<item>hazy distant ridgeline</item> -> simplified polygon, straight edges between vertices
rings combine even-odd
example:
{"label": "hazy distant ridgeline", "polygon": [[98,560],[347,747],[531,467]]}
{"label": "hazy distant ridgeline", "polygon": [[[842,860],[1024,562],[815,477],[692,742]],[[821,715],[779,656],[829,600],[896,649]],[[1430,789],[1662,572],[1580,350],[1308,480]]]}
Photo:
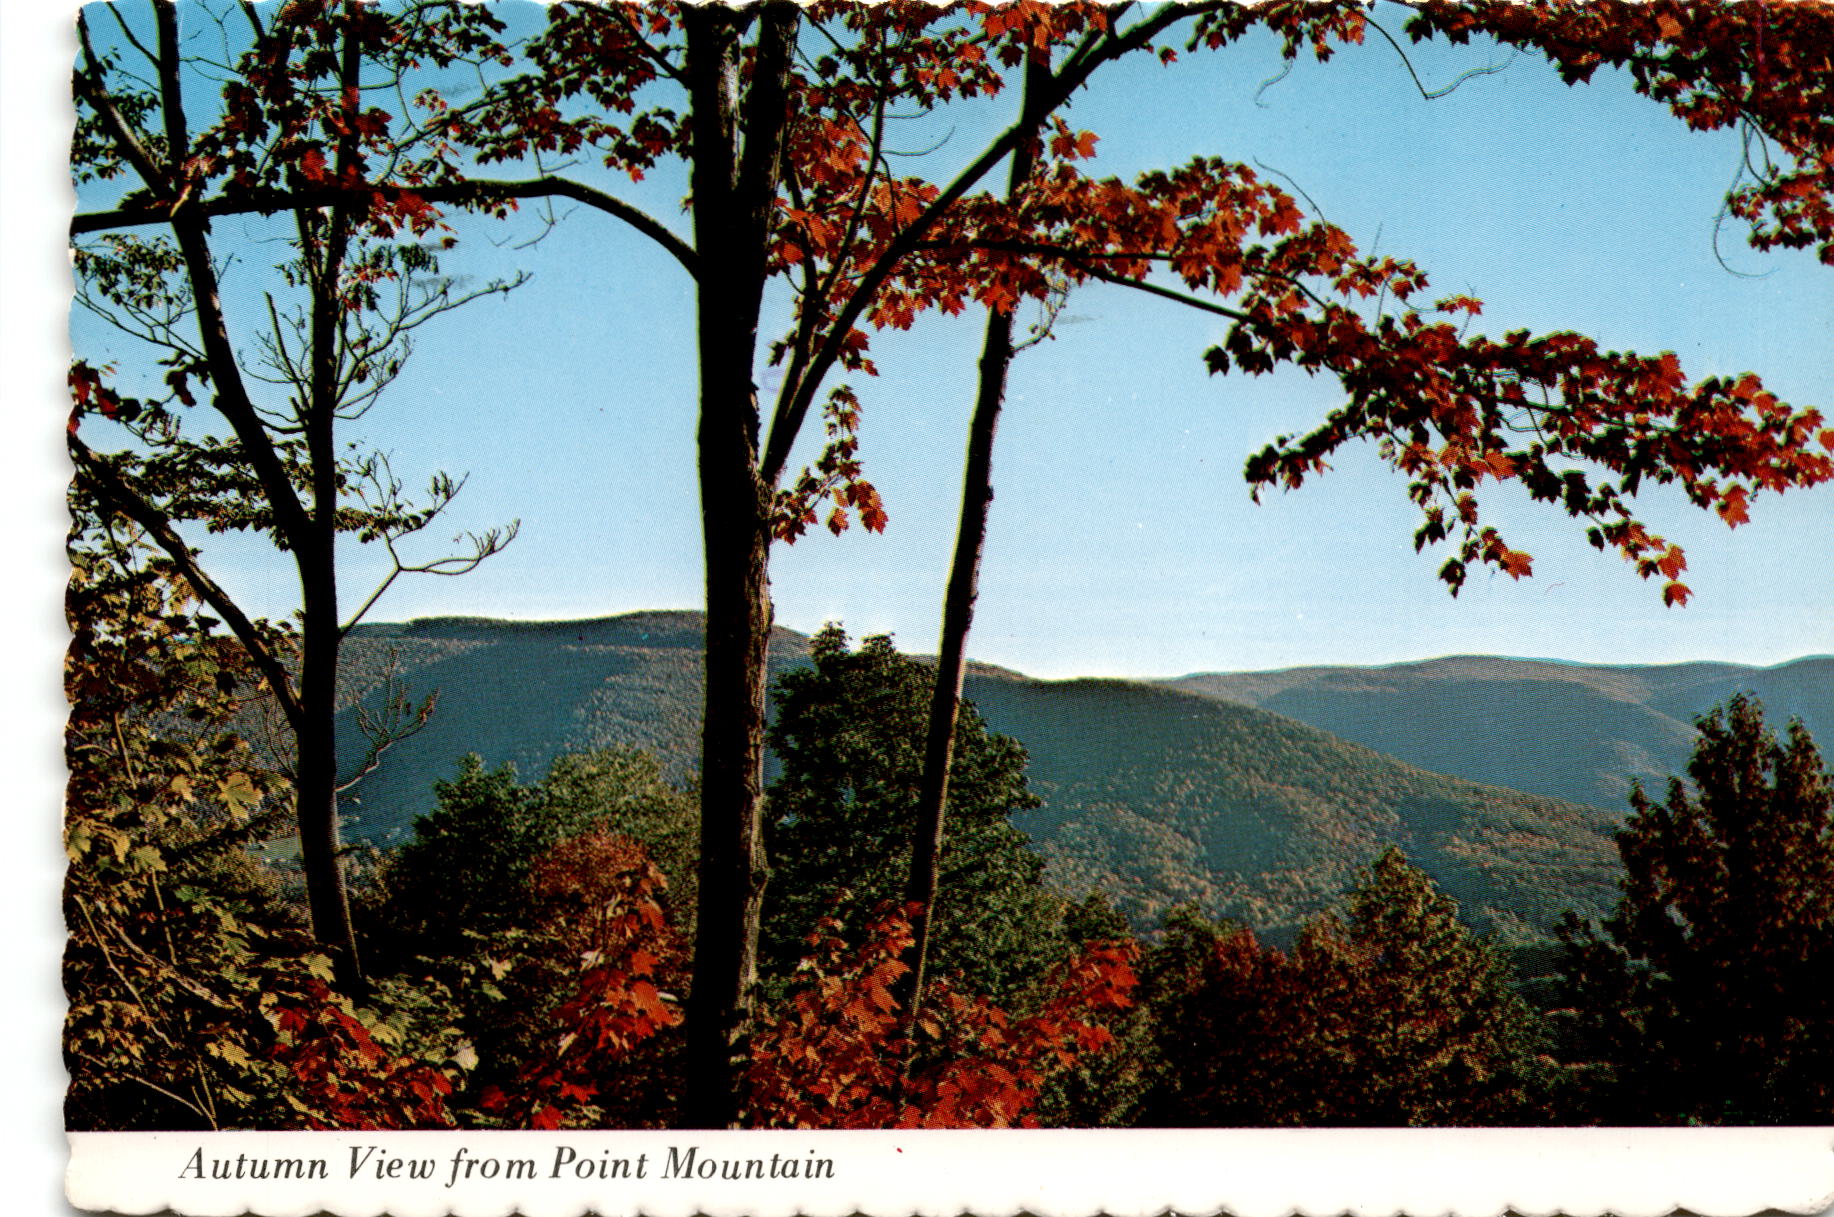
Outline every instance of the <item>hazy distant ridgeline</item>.
{"label": "hazy distant ridgeline", "polygon": [[[1600,912],[1614,896],[1613,812],[1442,776],[1273,712],[1291,674],[1258,675],[1268,710],[1232,703],[1209,693],[1117,680],[1036,681],[1002,669],[976,666],[967,688],[993,727],[1021,739],[1031,753],[1030,775],[1045,805],[1020,819],[1050,862],[1053,881],[1069,893],[1104,887],[1144,927],[1178,901],[1194,900],[1266,928],[1288,925],[1328,903],[1385,844],[1396,843],[1461,901],[1472,921],[1517,939],[1538,936],[1563,908]],[[375,695],[391,666],[410,695],[439,691],[439,708],[426,730],[391,749],[383,765],[352,792],[353,835],[383,843],[400,839],[433,803],[432,782],[451,775],[461,754],[477,751],[492,767],[507,761],[533,779],[559,754],[620,743],[654,750],[677,776],[691,772],[699,751],[701,617],[694,612],[652,612],[584,622],[524,623],[452,618],[359,628],[345,645],[346,755],[360,748],[353,706]],[[806,662],[807,638],[779,628],[772,650],[775,669]],[[1452,736],[1475,729],[1449,713],[1438,720]],[[1591,714],[1567,739],[1582,742],[1600,721]],[[1454,760],[1464,741],[1445,746]],[[1461,682],[1445,675],[1443,693]]]}
{"label": "hazy distant ridgeline", "polygon": [[1812,657],[1768,668],[1705,662],[1658,666],[1607,666],[1487,657],[1459,656],[1378,668],[1312,667],[1269,672],[1196,674],[1163,683],[1174,688],[1275,711],[1420,766],[1448,774],[1621,811],[1633,777],[1656,792],[1684,768],[1695,738],[1693,720],[1740,691],[1757,695],[1778,727],[1793,715],[1821,741],[1834,739],[1834,657]]}
{"label": "hazy distant ridgeline", "polygon": [[[411,830],[413,819],[433,808],[432,782],[452,775],[459,757],[475,751],[493,768],[508,761],[528,778],[540,777],[556,755],[612,745],[638,746],[658,754],[670,775],[684,778],[699,760],[702,619],[700,613],[662,611],[575,622],[514,622],[474,618],[431,618],[408,623],[360,625],[346,641],[340,682],[343,755],[360,755],[364,742],[356,730],[355,704],[373,697],[392,669],[411,698],[438,692],[437,710],[423,731],[390,749],[385,763],[355,789],[356,835],[380,841]],[[780,628],[772,636],[772,671],[807,661],[807,638]]]}

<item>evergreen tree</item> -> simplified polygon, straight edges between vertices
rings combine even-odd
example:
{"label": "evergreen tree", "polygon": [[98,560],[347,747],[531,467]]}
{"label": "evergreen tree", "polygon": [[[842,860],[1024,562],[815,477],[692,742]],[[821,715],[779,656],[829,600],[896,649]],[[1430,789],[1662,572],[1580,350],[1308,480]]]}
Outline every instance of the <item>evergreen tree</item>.
{"label": "evergreen tree", "polygon": [[557,757],[543,781],[524,786],[510,764],[489,771],[475,754],[462,759],[454,780],[436,783],[437,808],[416,820],[414,837],[397,852],[384,869],[380,916],[389,933],[371,949],[396,956],[457,956],[469,952],[468,944],[527,922],[527,890],[532,865],[559,842],[593,831],[626,836],[642,843],[667,877],[666,902],[677,925],[692,924],[694,811],[692,794],[670,785],[653,755],[632,749],[607,749]]}
{"label": "evergreen tree", "polygon": [[1793,722],[1783,743],[1766,727],[1759,703],[1741,696],[1703,718],[1687,781],[1673,779],[1664,803],[1633,789],[1633,813],[1617,837],[1626,872],[1619,906],[1600,933],[1570,916],[1560,932],[1569,950],[1564,970],[1578,1052],[1594,1063],[1605,1089],[1594,1117],[1630,1123],[1826,1123],[1834,1119],[1834,826],[1834,785],[1807,730]]}
{"label": "evergreen tree", "polygon": [[[838,916],[844,928],[858,933],[881,904],[899,900],[910,864],[931,674],[929,667],[896,652],[889,637],[871,637],[853,651],[840,627],[830,625],[812,641],[813,667],[786,672],[776,683],[777,715],[770,738],[783,770],[769,792],[766,844],[772,868],[765,904],[761,954],[767,978],[786,978],[808,950],[808,938],[823,917]],[[1006,1001],[1063,951],[1060,902],[1042,887],[1043,862],[1009,818],[1013,812],[1038,805],[1025,784],[1025,751],[1016,741],[990,732],[971,706],[965,706],[958,728],[935,922],[934,958],[938,975],[954,974],[968,991]]]}

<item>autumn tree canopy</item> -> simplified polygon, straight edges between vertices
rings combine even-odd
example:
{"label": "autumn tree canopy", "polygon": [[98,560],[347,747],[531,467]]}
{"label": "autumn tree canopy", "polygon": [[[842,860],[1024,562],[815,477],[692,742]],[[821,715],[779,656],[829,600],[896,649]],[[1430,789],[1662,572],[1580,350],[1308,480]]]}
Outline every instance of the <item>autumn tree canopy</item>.
{"label": "autumn tree canopy", "polygon": [[1263,946],[1248,928],[1211,925],[1187,912],[1172,920],[1150,970],[1164,1073],[1147,1109],[1152,1122],[1174,1125],[1383,1126],[1506,1125],[1536,1121],[1543,1083],[1536,1026],[1495,951],[1458,921],[1456,904],[1392,847],[1364,871],[1340,909],[1307,922],[1289,952]]}

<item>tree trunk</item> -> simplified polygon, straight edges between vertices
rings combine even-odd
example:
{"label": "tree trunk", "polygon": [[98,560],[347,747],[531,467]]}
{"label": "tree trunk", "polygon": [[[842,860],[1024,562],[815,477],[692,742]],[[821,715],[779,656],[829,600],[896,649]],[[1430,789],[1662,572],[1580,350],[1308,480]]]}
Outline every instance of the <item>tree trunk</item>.
{"label": "tree trunk", "polygon": [[[905,891],[906,904],[915,906],[912,916],[913,943],[905,958],[911,969],[902,982],[901,1002],[907,1024],[914,1021],[921,1007],[944,834],[950,774],[965,671],[966,642],[971,628],[989,509],[994,496],[991,479],[992,452],[1013,352],[1013,312],[1009,310],[989,312],[980,363],[976,403],[970,424],[957,537],[945,599],[935,679],[926,736],[911,867]],[[1016,144],[1009,173],[1008,200],[1016,200],[1037,163],[1036,129]],[[1048,68],[1028,60],[1025,78],[1027,95],[1048,77]]]}
{"label": "tree trunk", "polygon": [[936,898],[955,735],[964,678],[966,641],[971,627],[989,506],[992,500],[991,455],[1011,357],[1013,320],[1011,312],[995,312],[989,316],[981,361],[979,386],[966,457],[958,535],[945,600],[937,666],[927,729],[911,867],[904,899],[912,906],[913,943],[906,956],[911,969],[903,983],[902,1003],[907,1021],[914,1020],[921,1005],[934,903]]}
{"label": "tree trunk", "polygon": [[[765,870],[762,848],[762,797],[767,659],[772,617],[768,577],[772,488],[758,471],[760,417],[752,373],[765,275],[766,252],[788,119],[785,85],[798,15],[794,5],[774,4],[747,11],[716,5],[688,6],[683,16],[692,117],[692,183],[696,248],[700,416],[697,436],[705,568],[706,613],[698,918],[687,1028],[687,1068],[683,1123],[696,1127],[729,1127],[741,1117],[740,1068],[750,1021]],[[750,79],[741,97],[739,74],[740,37],[754,18],[760,23]]]}
{"label": "tree trunk", "polygon": [[[339,986],[354,1002],[370,997],[350,919],[342,862],[337,798],[336,689],[341,644],[336,557],[340,484],[336,439],[343,304],[340,290],[351,225],[350,208],[339,205],[327,217],[296,212],[302,255],[311,276],[311,376],[303,420],[312,498],[307,542],[294,554],[301,585],[301,669],[297,775],[297,813],[314,935],[332,954]],[[355,104],[361,58],[354,27],[346,23],[340,57],[340,79],[347,107]],[[354,120],[339,141],[336,164],[341,179],[359,173]],[[355,13],[354,0],[345,0],[345,18]]]}
{"label": "tree trunk", "polygon": [[355,1002],[368,1001],[369,987],[361,966],[350,915],[342,865],[338,809],[335,687],[339,652],[335,573],[328,553],[297,556],[304,595],[295,781],[297,822],[314,939],[332,956],[338,988]]}
{"label": "tree trunk", "polygon": [[698,919],[688,1017],[687,1124],[696,1127],[725,1127],[738,1117],[737,1072],[750,1017],[765,870],[762,848],[762,792],[767,652],[772,616],[767,569],[768,533],[761,520],[749,461],[723,471],[717,428],[702,423],[702,493],[706,555],[706,631]]}

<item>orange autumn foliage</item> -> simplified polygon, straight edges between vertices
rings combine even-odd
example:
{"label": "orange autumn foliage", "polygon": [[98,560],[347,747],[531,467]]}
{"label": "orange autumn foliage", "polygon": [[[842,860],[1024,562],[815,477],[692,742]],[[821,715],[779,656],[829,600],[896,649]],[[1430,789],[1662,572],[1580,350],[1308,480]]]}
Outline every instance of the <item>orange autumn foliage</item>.
{"label": "orange autumn foliage", "polygon": [[927,988],[924,1008],[907,1038],[891,989],[908,970],[902,958],[912,939],[907,915],[887,912],[870,926],[864,943],[852,947],[836,935],[834,922],[823,923],[803,964],[804,982],[753,1037],[748,1074],[748,1126],[850,1129],[893,1128],[997,1128],[1037,1126],[1033,1110],[1049,1079],[1109,1045],[1113,1035],[1097,1018],[1131,1007],[1137,949],[1131,942],[1094,944],[1059,966],[1043,983],[1049,998],[1032,1016],[1014,1017],[985,999],[957,993],[940,980]]}
{"label": "orange autumn foliage", "polygon": [[678,935],[667,923],[658,895],[667,881],[639,843],[604,831],[563,840],[534,864],[529,886],[533,914],[547,932],[550,952],[571,981],[570,994],[552,1011],[551,1051],[531,1061],[510,1087],[488,1086],[480,1105],[512,1126],[546,1130],[558,1129],[570,1112],[606,1096],[607,1076],[655,1037],[683,1021],[678,998],[663,987],[681,969],[683,953]]}

